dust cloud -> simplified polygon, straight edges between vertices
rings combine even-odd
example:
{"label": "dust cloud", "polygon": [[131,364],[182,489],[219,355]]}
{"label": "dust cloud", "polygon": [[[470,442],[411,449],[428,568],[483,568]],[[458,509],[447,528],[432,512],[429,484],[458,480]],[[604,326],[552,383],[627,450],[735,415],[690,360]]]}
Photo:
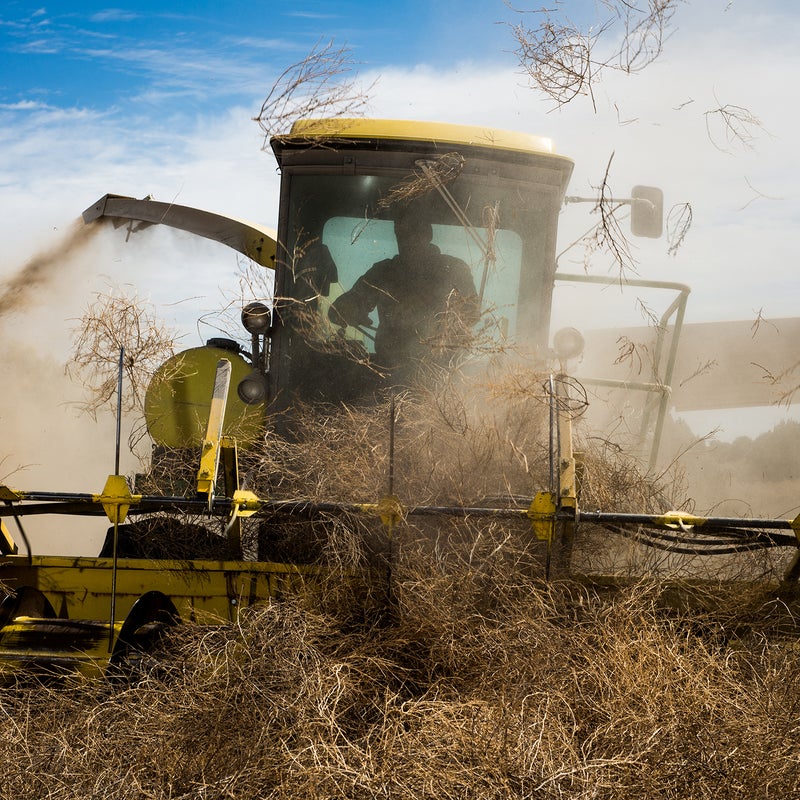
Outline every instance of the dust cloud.
{"label": "dust cloud", "polygon": [[[111,412],[100,413],[94,419],[79,409],[85,390],[65,374],[65,359],[68,352],[72,326],[91,296],[93,284],[109,263],[102,249],[96,246],[100,225],[85,225],[77,219],[58,239],[17,267],[7,271],[8,276],[0,285],[0,335],[4,344],[0,367],[0,379],[5,390],[0,395],[0,482],[14,489],[29,490],[100,493],[108,475],[114,471],[116,423]],[[68,555],[96,555],[108,524],[103,518],[36,516],[22,519],[34,553]],[[135,460],[123,449],[122,472],[135,466]],[[12,522],[8,529],[18,538],[16,525]]]}
{"label": "dust cloud", "polygon": [[[668,381],[666,374],[675,321],[669,314],[679,297],[674,286],[648,288],[564,283],[556,288],[552,327],[574,326],[586,337],[583,353],[566,366],[586,390],[589,406],[581,427],[592,441],[610,441],[622,452],[639,459],[643,469],[655,477],[669,475],[683,497],[682,508],[702,515],[780,518],[792,518],[800,512],[800,461],[798,407],[780,403],[782,386],[765,379],[765,374],[779,375],[796,361],[796,343],[800,330],[800,320],[789,318],[775,319],[758,326],[751,320],[704,323],[683,322]],[[659,445],[654,455],[653,444],[663,398],[665,402]],[[692,314],[691,297],[687,298],[687,318]]]}
{"label": "dust cloud", "polygon": [[12,312],[21,310],[32,303],[42,304],[42,300],[36,297],[36,291],[46,291],[59,276],[59,267],[82,254],[87,248],[100,230],[100,226],[86,225],[80,219],[73,222],[63,237],[48,249],[36,254],[4,281],[0,289],[0,319]]}

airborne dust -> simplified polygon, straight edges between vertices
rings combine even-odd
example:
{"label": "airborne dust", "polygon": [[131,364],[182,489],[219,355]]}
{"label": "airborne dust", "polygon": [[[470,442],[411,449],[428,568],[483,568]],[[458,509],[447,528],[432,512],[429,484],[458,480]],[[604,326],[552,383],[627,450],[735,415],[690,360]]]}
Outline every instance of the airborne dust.
{"label": "airborne dust", "polygon": [[82,220],[76,220],[66,232],[61,240],[44,251],[33,256],[9,278],[5,280],[0,291],[0,318],[5,324],[5,319],[8,315],[26,308],[33,302],[41,305],[41,299],[36,297],[36,292],[41,292],[42,298],[46,298],[58,275],[59,269],[76,257],[81,255],[98,233],[99,227],[85,225]]}
{"label": "airborne dust", "polygon": [[[0,423],[5,434],[0,456],[0,480],[13,488],[97,492],[113,469],[115,430],[113,415],[103,411],[94,419],[79,410],[86,392],[64,373],[74,326],[96,291],[135,277],[143,279],[136,247],[128,252],[135,267],[117,265],[123,245],[119,234],[103,236],[104,225],[85,226],[79,219],[56,240],[16,269],[0,287],[0,328],[6,348],[0,372],[5,389],[0,404]],[[794,517],[798,512],[796,486],[800,477],[799,448],[789,446],[800,439],[800,425],[788,421],[769,435],[727,443],[693,430],[669,416],[656,474],[671,468],[670,478],[687,511],[720,515]],[[95,554],[105,531],[104,523],[96,520],[70,520],[69,534],[60,520],[56,530],[51,520],[37,518],[29,523],[34,548],[53,553]],[[578,422],[575,431],[596,441],[616,438],[613,425],[597,432]],[[183,275],[183,264],[192,263],[193,251],[180,243],[179,267],[169,272]],[[139,463],[128,454],[123,434],[123,471],[134,472]],[[212,275],[216,283],[224,283],[227,269]],[[165,283],[169,276],[162,270],[158,281]],[[152,237],[162,247],[165,240]],[[621,444],[627,453],[629,440]],[[167,290],[175,295],[174,285]]]}
{"label": "airborne dust", "polygon": [[[0,426],[3,432],[3,444],[0,450],[0,482],[13,488],[25,490],[100,492],[107,476],[114,471],[115,423],[110,413],[99,414],[95,420],[78,410],[84,390],[65,375],[65,362],[74,323],[88,299],[97,274],[99,226],[88,226],[77,219],[55,242],[15,269],[0,287],[0,330],[5,348],[0,370],[4,390],[0,402]],[[34,551],[42,553],[96,555],[106,527],[101,519],[65,518],[28,517],[23,523]]]}

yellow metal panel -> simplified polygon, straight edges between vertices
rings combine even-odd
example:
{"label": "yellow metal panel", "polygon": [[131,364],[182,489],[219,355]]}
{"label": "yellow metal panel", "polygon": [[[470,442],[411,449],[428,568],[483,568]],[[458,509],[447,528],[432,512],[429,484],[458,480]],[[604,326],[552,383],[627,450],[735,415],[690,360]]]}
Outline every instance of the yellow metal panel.
{"label": "yellow metal panel", "polygon": [[223,433],[235,438],[242,447],[261,439],[264,421],[264,404],[248,405],[240,400],[236,391],[239,382],[252,373],[252,366],[239,356],[229,351],[213,347],[200,347],[185,351],[171,358],[158,369],[148,388],[145,400],[145,414],[149,433],[156,442],[172,448],[199,447],[203,442],[208,423],[217,364],[223,357],[231,362],[231,378],[224,419]]}
{"label": "yellow metal panel", "polygon": [[49,673],[58,672],[77,672],[99,678],[109,663],[112,649],[108,646],[119,637],[121,625],[115,625],[112,633],[108,621],[90,620],[77,621],[20,616],[0,629],[0,676],[6,678],[15,672],[44,669]]}
{"label": "yellow metal panel", "polygon": [[104,217],[114,220],[132,220],[140,223],[131,229],[135,231],[153,224],[160,224],[182,230],[225,244],[264,266],[274,268],[276,251],[276,232],[272,229],[255,223],[228,217],[210,212],[169,202],[160,202],[147,198],[141,200],[120,195],[106,194],[82,213],[85,224]]}
{"label": "yellow metal panel", "polygon": [[203,442],[201,458],[197,479],[197,494],[206,494],[210,502],[213,496],[219,459],[223,423],[228,393],[230,385],[231,363],[229,359],[221,358],[217,364],[205,438]]}
{"label": "yellow metal panel", "polygon": [[528,510],[527,515],[531,521],[532,527],[537,538],[542,541],[552,541],[555,523],[556,505],[556,499],[550,492],[539,492],[534,498]]}
{"label": "yellow metal panel", "polygon": [[[136,600],[150,590],[159,591],[171,599],[182,618],[189,619],[201,614],[221,618],[230,618],[239,606],[266,601],[286,592],[301,593],[309,582],[313,585],[320,569],[263,562],[228,561],[118,559],[117,566],[116,619],[124,620]],[[42,591],[59,614],[74,619],[107,619],[110,612],[113,560],[109,558],[34,556],[29,563],[25,556],[6,556],[0,563],[0,582],[11,589],[29,585]]]}
{"label": "yellow metal panel", "polygon": [[121,523],[125,521],[133,497],[124,476],[118,475],[109,475],[101,495],[95,496],[95,500],[101,503],[110,522],[115,523]]}
{"label": "yellow metal panel", "polygon": [[0,518],[0,554],[16,554],[18,551],[18,547],[3,521]]}

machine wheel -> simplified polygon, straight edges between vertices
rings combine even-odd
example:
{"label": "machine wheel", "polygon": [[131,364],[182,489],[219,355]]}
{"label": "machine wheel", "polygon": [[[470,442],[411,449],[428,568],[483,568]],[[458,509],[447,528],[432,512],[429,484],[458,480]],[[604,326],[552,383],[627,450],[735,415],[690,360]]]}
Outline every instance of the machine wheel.
{"label": "machine wheel", "polygon": [[165,631],[179,622],[179,615],[172,601],[163,593],[151,590],[137,600],[125,621],[115,644],[109,665],[109,675],[127,680],[137,677],[142,677],[156,667],[158,662],[153,654],[161,641]]}
{"label": "machine wheel", "polygon": [[0,629],[18,617],[23,616],[45,619],[55,619],[57,615],[51,603],[41,591],[31,586],[22,586],[12,594],[7,595],[0,603]]}

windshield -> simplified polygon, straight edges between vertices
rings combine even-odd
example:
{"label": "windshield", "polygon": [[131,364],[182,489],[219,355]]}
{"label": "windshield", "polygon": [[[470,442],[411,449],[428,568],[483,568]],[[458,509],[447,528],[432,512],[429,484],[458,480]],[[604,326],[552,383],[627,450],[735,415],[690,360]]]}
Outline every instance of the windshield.
{"label": "windshield", "polygon": [[[547,326],[553,269],[550,254],[555,230],[552,190],[511,177],[501,178],[484,168],[472,175],[464,168],[455,179],[443,180],[424,171],[410,175],[293,174],[287,217],[285,267],[278,290],[289,335],[284,342],[284,367],[293,372],[292,384],[318,382],[323,373],[335,383],[353,379],[343,374],[353,369],[340,363],[331,371],[325,368],[342,359],[357,363],[385,382],[403,383],[424,363],[450,368],[471,354],[506,348],[511,342],[536,340]],[[311,369],[316,377],[300,375]]]}

